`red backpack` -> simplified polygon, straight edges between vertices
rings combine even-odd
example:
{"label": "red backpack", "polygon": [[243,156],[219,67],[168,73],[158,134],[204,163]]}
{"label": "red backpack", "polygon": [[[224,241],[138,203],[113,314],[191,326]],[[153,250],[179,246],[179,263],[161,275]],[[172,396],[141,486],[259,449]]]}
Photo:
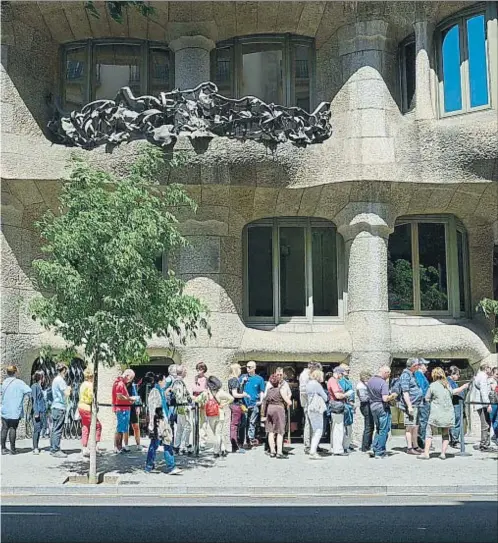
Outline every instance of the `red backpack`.
{"label": "red backpack", "polygon": [[208,400],[205,405],[205,412],[207,417],[215,417],[219,416],[219,403],[215,396],[210,392],[209,394],[210,396]]}

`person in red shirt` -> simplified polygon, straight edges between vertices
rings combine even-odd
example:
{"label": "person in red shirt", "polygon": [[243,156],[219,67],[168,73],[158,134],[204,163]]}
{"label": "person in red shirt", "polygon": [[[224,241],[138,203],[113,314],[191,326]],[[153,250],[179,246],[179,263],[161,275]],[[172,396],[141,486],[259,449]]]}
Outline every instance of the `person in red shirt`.
{"label": "person in red shirt", "polygon": [[333,369],[333,375],[329,380],[327,384],[331,407],[331,418],[332,422],[331,441],[331,452],[337,456],[347,456],[348,454],[344,449],[344,416],[345,402],[347,397],[339,382],[345,372],[344,368],[338,366]]}
{"label": "person in red shirt", "polygon": [[114,382],[112,390],[112,399],[113,411],[116,413],[117,425],[115,437],[115,453],[127,452],[127,449],[123,448],[123,435],[129,431],[130,417],[130,411],[131,405],[138,399],[134,396],[129,396],[127,388],[127,384],[133,381],[135,374],[133,370],[128,369],[123,372],[122,376],[118,377]]}

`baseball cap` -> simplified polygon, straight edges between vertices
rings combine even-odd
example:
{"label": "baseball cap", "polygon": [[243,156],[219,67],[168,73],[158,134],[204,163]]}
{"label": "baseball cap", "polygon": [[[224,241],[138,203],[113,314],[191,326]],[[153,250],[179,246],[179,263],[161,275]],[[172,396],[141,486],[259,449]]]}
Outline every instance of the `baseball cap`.
{"label": "baseball cap", "polygon": [[406,366],[407,368],[411,368],[415,366],[419,366],[423,363],[427,363],[425,362],[420,361],[425,359],[411,358],[409,358],[407,361]]}
{"label": "baseball cap", "polygon": [[333,370],[334,375],[335,374],[339,374],[343,375],[345,373],[345,369],[339,366],[335,367]]}

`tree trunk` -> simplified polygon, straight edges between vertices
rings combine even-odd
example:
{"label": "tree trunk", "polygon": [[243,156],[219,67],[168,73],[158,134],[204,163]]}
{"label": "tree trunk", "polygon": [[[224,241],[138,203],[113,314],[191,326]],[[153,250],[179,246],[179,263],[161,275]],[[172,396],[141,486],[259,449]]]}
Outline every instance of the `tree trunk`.
{"label": "tree trunk", "polygon": [[97,407],[98,403],[97,399],[98,389],[98,366],[99,358],[97,353],[93,358],[93,362],[94,366],[93,371],[93,395],[90,430],[89,445],[90,454],[89,477],[89,484],[97,484],[97,459],[96,448],[97,444],[96,440],[97,418]]}

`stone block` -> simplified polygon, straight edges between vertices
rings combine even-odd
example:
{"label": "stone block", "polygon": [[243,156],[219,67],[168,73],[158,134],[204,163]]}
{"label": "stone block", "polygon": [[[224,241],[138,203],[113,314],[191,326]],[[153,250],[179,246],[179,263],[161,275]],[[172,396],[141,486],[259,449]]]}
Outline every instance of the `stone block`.
{"label": "stone block", "polygon": [[245,35],[257,33],[258,9],[258,2],[247,1],[249,2],[238,2],[235,4],[236,12],[236,31],[238,35]]}
{"label": "stone block", "polygon": [[24,206],[29,206],[35,204],[43,203],[44,199],[37,186],[35,182],[27,180],[21,181],[11,181],[9,184],[12,194],[18,198]]}
{"label": "stone block", "polygon": [[363,181],[361,182],[357,182],[352,185],[350,196],[350,202],[390,202],[391,194],[390,195],[391,183],[378,181]]}
{"label": "stone block", "polygon": [[188,238],[189,246],[181,250],[179,266],[177,273],[219,273],[220,269],[220,237],[190,236]]}
{"label": "stone block", "polygon": [[1,257],[1,269],[2,285],[5,287],[9,287],[14,288],[18,287],[21,256],[22,236],[20,228],[9,226],[2,226],[1,241],[2,246]]}
{"label": "stone block", "polygon": [[277,20],[277,28],[279,32],[295,34],[306,2],[292,1],[283,2],[279,2],[279,8]]}
{"label": "stone block", "polygon": [[256,189],[254,187],[230,186],[230,213],[233,211],[249,220],[250,220],[253,215],[254,207],[254,198]]}
{"label": "stone block", "polygon": [[20,294],[18,308],[18,312],[19,332],[23,334],[35,334],[35,335],[43,333],[44,329],[39,323],[39,321],[34,320],[30,311],[30,304],[33,299],[39,295],[39,293],[33,290],[20,290]]}
{"label": "stone block", "polygon": [[395,164],[394,143],[394,138],[385,138],[377,137],[375,138],[362,138],[361,143],[362,162],[365,164]]}
{"label": "stone block", "polygon": [[352,102],[350,105],[350,109],[395,109],[397,106],[388,89],[385,83],[382,79],[360,79],[353,82],[356,88],[356,92],[351,94]]}
{"label": "stone block", "polygon": [[242,237],[225,236],[221,238],[221,251],[220,272],[241,277],[242,275]]}
{"label": "stone block", "polygon": [[147,39],[148,31],[148,18],[144,17],[138,10],[134,9],[127,9],[128,27],[129,38],[142,39]]}
{"label": "stone block", "polygon": [[384,54],[382,51],[368,50],[370,51],[355,51],[353,50],[344,55],[341,55],[341,59],[343,82],[352,81],[357,82],[361,80],[372,80],[383,81],[382,76],[382,62]]}
{"label": "stone block", "polygon": [[216,164],[201,164],[201,181],[203,184],[230,185],[230,170],[228,165],[221,162],[222,163]]}
{"label": "stone block", "polygon": [[15,334],[19,333],[19,313],[20,293],[19,289],[4,287],[2,285],[1,292],[1,317],[0,321],[1,325],[1,332],[8,334]]}
{"label": "stone block", "polygon": [[[89,21],[90,18],[94,18],[91,14],[87,13],[83,5],[75,2],[64,2],[64,12],[72,32],[76,40],[81,40],[93,37]],[[136,38],[140,36],[132,36]]]}
{"label": "stone block", "polygon": [[324,185],[321,196],[315,211],[315,217],[324,218],[333,221],[338,212],[349,202],[349,196],[351,189],[351,184],[347,183],[340,183],[332,185]]}
{"label": "stone block", "polygon": [[304,189],[300,203],[298,211],[298,216],[311,217],[315,216],[315,212],[319,201],[320,201],[323,186],[317,186]]}
{"label": "stone block", "polygon": [[202,193],[201,200],[203,205],[205,204],[217,206],[229,206],[229,197],[230,191],[229,186],[225,185],[202,185]]}
{"label": "stone block", "polygon": [[277,16],[279,12],[279,4],[272,2],[258,2],[258,8],[257,25],[258,33],[273,33],[279,31],[277,24]]}
{"label": "stone block", "polygon": [[[24,207],[20,201],[14,195],[2,192],[1,211],[1,224],[6,225],[18,227],[22,226],[23,218]],[[5,182],[2,184],[6,184]]]}
{"label": "stone block", "polygon": [[1,106],[1,129],[2,133],[8,133],[12,132],[14,128],[13,117],[14,113],[14,109],[13,105],[6,102],[2,102],[0,108]]}
{"label": "stone block", "polygon": [[297,215],[303,193],[303,189],[282,189],[279,193],[277,200],[275,212],[276,216],[293,216]]}
{"label": "stone block", "polygon": [[254,196],[254,204],[252,220],[271,217],[275,216],[276,203],[281,189],[273,188],[265,188],[257,187]]}
{"label": "stone block", "polygon": [[304,2],[304,7],[300,17],[297,29],[297,34],[311,36],[315,36],[323,14],[327,2],[322,1],[318,2]]}
{"label": "stone block", "polygon": [[38,6],[41,11],[47,26],[50,31],[52,37],[56,42],[61,43],[69,42],[75,39],[63,9],[60,7],[58,2],[41,2]]}
{"label": "stone block", "polygon": [[390,331],[389,316],[387,311],[356,311],[347,315],[346,320],[346,326],[350,333],[352,339],[353,353],[357,351],[369,352],[382,351],[389,351],[390,347]]}

